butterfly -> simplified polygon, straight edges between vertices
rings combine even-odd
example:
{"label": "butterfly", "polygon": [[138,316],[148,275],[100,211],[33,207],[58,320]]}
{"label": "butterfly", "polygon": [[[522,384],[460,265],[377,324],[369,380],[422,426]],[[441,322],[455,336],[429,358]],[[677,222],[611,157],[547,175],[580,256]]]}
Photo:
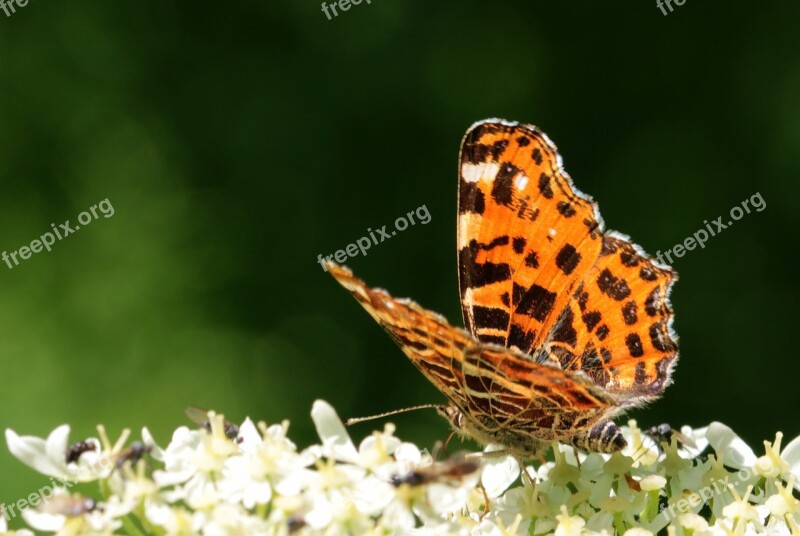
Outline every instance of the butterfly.
{"label": "butterfly", "polygon": [[551,442],[564,442],[585,451],[610,453],[623,449],[627,443],[612,419],[627,410],[658,398],[669,384],[678,353],[669,295],[677,274],[669,267],[655,261],[625,235],[606,229],[595,202],[574,187],[555,145],[538,127],[490,118],[472,125],[463,139],[460,154],[457,233],[459,286],[465,330],[452,326],[445,318],[406,299],[396,299],[383,290],[369,287],[348,269],[328,261],[324,266],[385,330],[417,368],[449,399],[439,410],[458,433],[484,444],[499,443],[519,459],[537,457]]}

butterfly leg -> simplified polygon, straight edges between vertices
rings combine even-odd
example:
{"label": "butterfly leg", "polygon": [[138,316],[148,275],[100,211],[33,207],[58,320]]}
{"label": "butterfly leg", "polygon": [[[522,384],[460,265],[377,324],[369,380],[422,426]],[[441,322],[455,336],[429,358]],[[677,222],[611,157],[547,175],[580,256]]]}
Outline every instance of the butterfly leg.
{"label": "butterfly leg", "polygon": [[582,469],[581,468],[581,464],[580,462],[579,453],[577,447],[573,446],[573,452],[576,462],[578,470]]}
{"label": "butterfly leg", "polygon": [[583,431],[571,437],[569,441],[571,445],[586,452],[613,453],[622,450],[627,444],[620,429],[611,421],[605,421],[596,425],[588,431]]}
{"label": "butterfly leg", "polygon": [[442,450],[444,451],[445,455],[449,456],[449,453],[448,446],[450,442],[457,433],[457,430],[452,430],[444,442],[442,446]]}
{"label": "butterfly leg", "polygon": [[490,507],[490,501],[487,493],[485,488],[481,482],[479,482],[478,487],[481,491],[483,495],[484,501],[484,510],[480,516],[479,522],[483,520],[484,517],[488,514]]}
{"label": "butterfly leg", "polygon": [[517,462],[518,463],[523,477],[523,481],[527,480],[531,487],[535,489],[536,482],[536,478],[528,472],[527,468],[521,458],[515,455],[514,457]]}

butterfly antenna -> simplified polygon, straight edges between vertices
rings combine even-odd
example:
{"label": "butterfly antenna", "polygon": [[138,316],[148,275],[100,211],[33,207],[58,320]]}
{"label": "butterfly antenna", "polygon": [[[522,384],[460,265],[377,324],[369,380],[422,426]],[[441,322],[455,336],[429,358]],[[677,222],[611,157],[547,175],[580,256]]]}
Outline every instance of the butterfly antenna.
{"label": "butterfly antenna", "polygon": [[378,419],[406,412],[424,409],[431,409],[444,410],[447,406],[440,404],[425,404],[391,411],[370,416],[345,419],[344,423],[347,427],[354,424],[371,420]]}

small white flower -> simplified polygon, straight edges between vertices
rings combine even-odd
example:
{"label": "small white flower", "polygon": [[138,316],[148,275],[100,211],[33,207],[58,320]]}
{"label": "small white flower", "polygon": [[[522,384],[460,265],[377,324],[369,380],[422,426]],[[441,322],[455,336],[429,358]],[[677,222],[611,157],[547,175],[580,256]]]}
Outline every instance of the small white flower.
{"label": "small white flower", "polygon": [[211,506],[219,500],[225,497],[225,490],[221,489],[220,483],[224,481],[225,464],[229,457],[239,453],[238,445],[225,436],[223,417],[209,412],[211,433],[201,430],[190,430],[185,427],[178,428],[174,434],[172,441],[163,452],[164,470],[154,471],[153,478],[160,488],[183,483],[172,500],[182,499],[193,508],[202,508]]}
{"label": "small white flower", "polygon": [[46,439],[30,436],[20,436],[11,429],[6,429],[5,434],[8,447],[12,454],[25,464],[39,472],[58,479],[80,482],[93,481],[107,476],[113,468],[113,464],[104,459],[99,451],[99,440],[92,438],[86,441],[95,446],[95,451],[87,451],[82,454],[76,463],[68,463],[66,458],[69,445],[70,426],[66,425],[61,425],[51,432]]}
{"label": "small white flower", "polygon": [[559,523],[554,532],[555,536],[581,536],[586,522],[582,517],[573,517],[568,514],[565,506],[561,505],[561,514],[555,516]]}
{"label": "small white flower", "polygon": [[666,486],[667,480],[663,476],[659,475],[650,475],[641,479],[639,483],[642,490],[647,491],[653,491],[662,489]]}
{"label": "small white flower", "polygon": [[778,483],[776,485],[778,492],[766,499],[765,504],[769,509],[771,515],[781,517],[791,514],[793,515],[800,514],[800,501],[794,497],[790,489],[793,484],[793,477],[791,477],[787,486],[785,487]]}
{"label": "small white flower", "polygon": [[[697,445],[691,448],[653,445],[633,422],[622,428],[631,448],[618,454],[575,454],[573,447],[556,444],[552,450],[554,459],[525,469],[536,481],[535,487],[519,480],[520,468],[515,458],[494,453],[495,447],[488,447],[483,454],[459,454],[438,463],[413,444],[401,442],[390,423],[355,444],[331,405],[317,400],[311,414],[321,440],[300,452],[288,436],[288,422],[271,425],[244,420],[235,441],[226,436],[223,416],[208,412],[208,426],[198,429],[178,428],[166,448],[160,448],[146,427],[141,434],[150,454],[145,464],[117,464],[129,434],[127,429],[113,446],[101,426],[93,446],[67,463],[69,427],[59,427],[45,439],[19,436],[11,430],[5,431],[9,447],[19,459],[55,480],[66,476],[99,479],[105,497],[98,508],[64,510],[28,508],[21,514],[31,527],[65,536],[118,533],[124,519],[157,534],[220,536],[231,534],[379,534],[499,536],[525,534],[651,536],[654,531],[701,536],[799,533],[800,501],[792,493],[800,463],[800,439],[793,440],[781,451],[782,435],[765,444],[765,454],[760,458],[726,426],[718,423],[694,430],[684,426],[680,432]],[[718,452],[706,460],[695,457],[709,442]],[[715,521],[712,526],[700,515],[706,502]],[[0,536],[12,535],[0,514]],[[29,531],[18,531],[19,536],[33,536]],[[665,498],[669,507],[660,513]]]}
{"label": "small white flower", "polygon": [[678,516],[678,521],[682,527],[695,531],[705,532],[709,529],[708,523],[704,518],[697,514],[691,513],[686,513]]}
{"label": "small white flower", "polygon": [[755,506],[748,501],[750,495],[752,491],[752,486],[748,487],[744,495],[740,498],[734,487],[730,486],[730,490],[736,500],[727,505],[722,510],[722,515],[734,522],[734,525],[738,527],[745,527],[752,523],[758,528],[762,528],[761,520],[763,517],[759,512]]}

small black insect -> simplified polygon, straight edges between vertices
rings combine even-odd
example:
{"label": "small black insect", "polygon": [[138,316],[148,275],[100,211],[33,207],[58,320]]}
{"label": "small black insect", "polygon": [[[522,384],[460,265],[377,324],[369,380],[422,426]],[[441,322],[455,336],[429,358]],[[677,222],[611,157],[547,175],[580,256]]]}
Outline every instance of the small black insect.
{"label": "small black insect", "polygon": [[[211,431],[211,426],[208,417],[208,411],[198,407],[190,406],[185,410],[186,414],[191,420],[210,433]],[[239,437],[239,427],[235,424],[226,420],[224,423],[224,432],[226,437],[233,440],[237,443],[241,443],[242,439]]]}
{"label": "small black insect", "polygon": [[66,453],[66,464],[77,462],[82,454],[89,451],[96,451],[97,447],[95,443],[91,443],[86,441],[79,441],[68,446]]}

